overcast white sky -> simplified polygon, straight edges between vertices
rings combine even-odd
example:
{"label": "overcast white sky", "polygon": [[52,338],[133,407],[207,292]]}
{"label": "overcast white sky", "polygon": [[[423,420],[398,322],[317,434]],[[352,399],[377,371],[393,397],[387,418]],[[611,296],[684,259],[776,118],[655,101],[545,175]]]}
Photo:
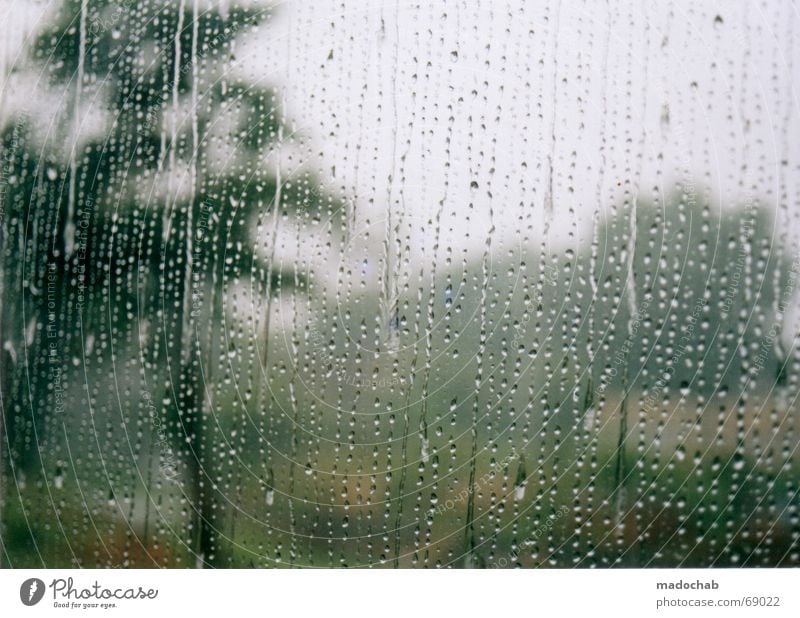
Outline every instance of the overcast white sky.
{"label": "overcast white sky", "polygon": [[797,213],[798,141],[797,93],[798,13],[789,2],[610,2],[425,2],[314,2],[283,4],[267,37],[252,46],[242,60],[252,78],[273,81],[285,96],[287,109],[299,129],[311,137],[308,152],[319,155],[321,169],[358,202],[361,210],[389,203],[407,213],[429,215],[444,198],[446,219],[471,224],[454,231],[455,238],[466,233],[481,245],[491,207],[500,233],[514,234],[521,221],[541,228],[545,203],[552,198],[558,231],[585,234],[599,196],[603,209],[618,201],[625,187],[645,193],[679,179],[690,179],[727,203],[750,195],[767,199],[775,209],[780,199]]}
{"label": "overcast white sky", "polygon": [[[481,249],[492,221],[499,246],[541,235],[549,203],[553,206],[553,240],[574,243],[587,236],[593,210],[619,204],[625,189],[648,194],[657,186],[668,188],[677,179],[689,180],[712,191],[718,206],[753,196],[767,200],[765,207],[781,211],[782,229],[797,229],[800,152],[797,94],[799,17],[791,2],[545,2],[460,1],[406,2],[295,0],[281,4],[270,23],[238,51],[239,70],[252,80],[278,87],[299,140],[299,157],[355,204],[360,225],[379,225],[388,203],[398,220],[407,222],[412,244],[429,244],[430,220],[442,203],[442,243]],[[3,1],[3,69],[16,63],[23,37],[60,3]],[[14,89],[4,88],[5,110],[13,105]]]}

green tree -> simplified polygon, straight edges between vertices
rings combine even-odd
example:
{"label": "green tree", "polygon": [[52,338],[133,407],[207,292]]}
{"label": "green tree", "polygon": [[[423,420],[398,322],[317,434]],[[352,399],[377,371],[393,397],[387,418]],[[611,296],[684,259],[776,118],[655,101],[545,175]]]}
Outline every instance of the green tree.
{"label": "green tree", "polygon": [[[193,538],[186,543],[202,565],[223,565],[225,549],[215,534],[214,452],[207,428],[209,411],[204,396],[225,351],[220,337],[209,337],[207,324],[221,325],[224,282],[248,275],[268,299],[276,288],[305,284],[299,273],[284,272],[254,249],[253,230],[262,225],[273,235],[286,217],[314,223],[338,210],[333,200],[322,195],[312,174],[297,172],[279,182],[274,165],[265,165],[264,154],[280,145],[286,128],[273,89],[242,81],[229,74],[237,44],[261,24],[269,12],[258,8],[198,9],[176,2],[139,5],[132,2],[67,0],[57,19],[36,38],[28,72],[40,74],[40,96],[55,96],[61,103],[51,119],[24,113],[8,120],[1,139],[4,176],[2,361],[4,471],[5,483],[40,470],[44,477],[61,474],[63,463],[53,464],[46,452],[67,429],[59,418],[71,384],[80,379],[71,362],[91,354],[90,348],[130,342],[126,354],[139,355],[141,376],[166,374],[162,381],[148,385],[150,415],[163,416],[163,427],[181,464],[175,473],[185,482],[187,500],[194,511]],[[3,539],[29,536],[19,528]],[[25,511],[23,491],[14,513]],[[153,445],[159,436],[136,441]]]}

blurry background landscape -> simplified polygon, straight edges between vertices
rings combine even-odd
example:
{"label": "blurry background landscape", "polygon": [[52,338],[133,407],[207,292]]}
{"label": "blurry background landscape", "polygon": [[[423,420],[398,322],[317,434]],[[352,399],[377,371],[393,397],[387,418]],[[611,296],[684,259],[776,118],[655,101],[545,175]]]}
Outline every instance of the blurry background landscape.
{"label": "blurry background landscape", "polygon": [[4,567],[571,567],[796,566],[800,563],[799,363],[800,180],[796,91],[799,16],[792,4],[708,3],[544,3],[538,8],[515,2],[349,3],[62,0],[7,4],[0,99],[0,389],[0,564]]}

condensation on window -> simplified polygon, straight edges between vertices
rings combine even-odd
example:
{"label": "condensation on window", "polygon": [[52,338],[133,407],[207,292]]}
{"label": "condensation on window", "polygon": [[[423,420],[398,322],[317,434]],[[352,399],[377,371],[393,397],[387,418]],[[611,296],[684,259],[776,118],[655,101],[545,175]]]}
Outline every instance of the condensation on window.
{"label": "condensation on window", "polygon": [[793,3],[667,2],[367,1],[257,1],[5,0],[0,105],[0,565],[4,567],[334,567],[445,568],[799,566],[800,324],[800,157],[797,95],[800,22]]}

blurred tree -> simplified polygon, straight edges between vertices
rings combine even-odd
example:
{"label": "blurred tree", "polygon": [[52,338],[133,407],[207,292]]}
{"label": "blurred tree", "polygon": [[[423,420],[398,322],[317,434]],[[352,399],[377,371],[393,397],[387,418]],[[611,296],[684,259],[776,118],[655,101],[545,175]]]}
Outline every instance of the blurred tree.
{"label": "blurred tree", "polygon": [[[755,201],[715,210],[708,198],[677,188],[660,200],[639,199],[632,225],[633,208],[620,209],[620,214],[607,220],[598,231],[596,276],[604,289],[602,294],[618,299],[600,319],[605,326],[615,323],[621,335],[608,342],[604,357],[626,355],[630,362],[630,376],[658,376],[671,356],[652,352],[681,347],[670,381],[696,393],[710,394],[726,384],[748,378],[750,364],[746,357],[738,353],[757,344],[769,320],[775,318],[781,285],[789,275],[791,264],[775,243],[774,223],[768,211]],[[766,377],[777,378],[785,356],[779,342],[764,359]],[[632,306],[626,298],[635,293],[636,320],[633,325],[640,330],[631,337],[625,336]],[[591,270],[589,250],[581,258],[587,272]],[[685,339],[685,333],[695,321],[694,336]],[[728,365],[732,357],[739,360]]]}
{"label": "blurred tree", "polygon": [[282,272],[254,250],[253,231],[260,224],[277,226],[287,216],[317,223],[325,210],[331,217],[338,207],[321,194],[309,173],[280,184],[274,169],[264,165],[265,153],[280,147],[284,128],[274,91],[230,76],[235,44],[258,26],[269,13],[260,8],[185,8],[185,2],[147,3],[67,0],[58,18],[35,39],[32,66],[20,70],[39,74],[38,96],[52,105],[42,116],[26,110],[7,121],[0,142],[4,175],[2,235],[2,427],[4,486],[44,466],[42,454],[68,427],[60,427],[71,361],[89,355],[93,345],[118,346],[129,334],[149,374],[167,373],[162,383],[152,385],[153,414],[163,415],[172,443],[184,465],[178,472],[189,488],[186,498],[195,512],[191,546],[200,565],[224,564],[224,548],[215,534],[215,458],[220,456],[206,434],[209,411],[205,391],[222,354],[221,339],[200,331],[202,322],[221,324],[223,282],[248,274],[268,298],[279,284],[284,289],[304,282],[298,274]]}

